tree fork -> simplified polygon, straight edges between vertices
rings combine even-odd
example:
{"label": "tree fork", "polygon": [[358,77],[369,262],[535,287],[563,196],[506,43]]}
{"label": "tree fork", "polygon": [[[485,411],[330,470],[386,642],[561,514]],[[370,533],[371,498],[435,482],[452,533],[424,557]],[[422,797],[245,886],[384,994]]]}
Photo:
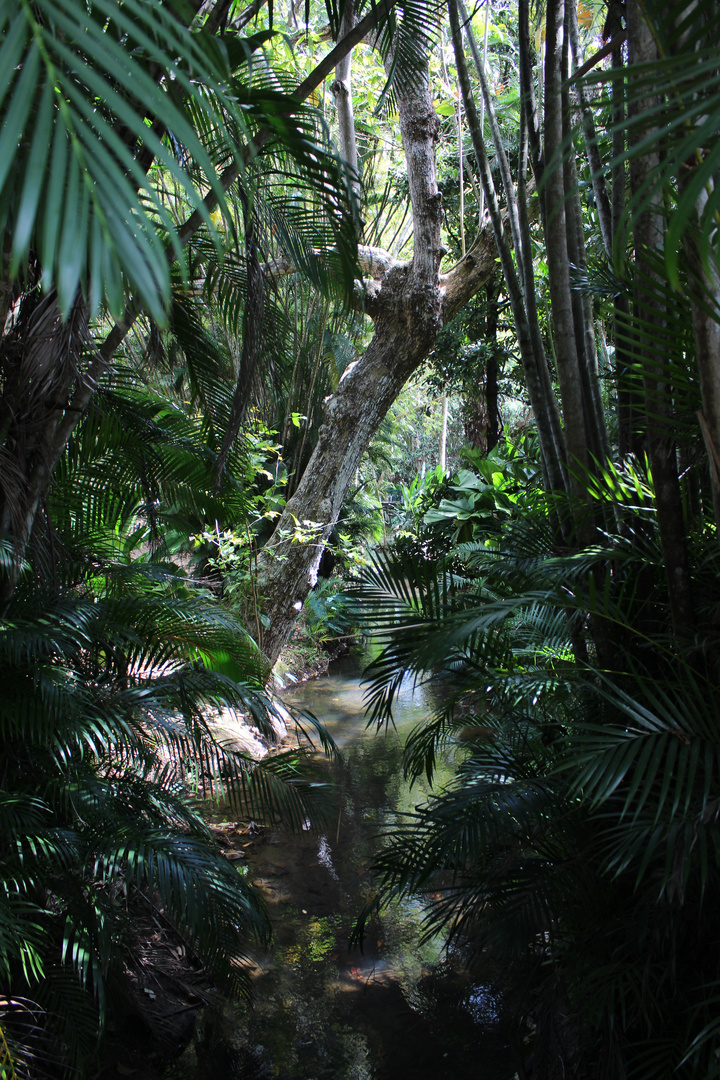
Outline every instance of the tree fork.
{"label": "tree fork", "polygon": [[274,663],[287,640],[304,601],[315,581],[323,547],[338,517],[347,490],[364,451],[405,382],[427,356],[443,323],[443,300],[439,269],[444,250],[441,240],[441,198],[436,177],[434,150],[440,124],[433,107],[426,69],[419,84],[398,94],[401,133],[407,166],[414,225],[414,254],[410,265],[391,267],[383,278],[372,301],[376,330],[364,357],[348,367],[334,394],[325,402],[325,420],[319,431],[318,442],[297,490],[288,503],[267,546],[261,552],[259,589],[268,624],[263,631],[261,645],[270,662]]}
{"label": "tree fork", "polygon": [[[37,509],[51,481],[52,474],[72,434],[84,415],[97,390],[99,383],[109,369],[112,358],[129,333],[142,309],[142,304],[134,296],[128,302],[121,319],[116,322],[84,371],[80,372],[73,387],[49,412],[40,440],[43,450],[27,468],[22,519],[12,530],[15,553],[16,572],[5,579],[0,603],[8,603],[14,590],[17,568],[23,561],[32,530]],[[330,52],[295,90],[293,96],[300,102],[304,101],[356,44],[360,42],[395,5],[398,0],[381,0]],[[184,246],[197,233],[210,213],[218,206],[219,198],[212,189],[203,200],[203,210],[195,210],[178,231],[179,243]],[[241,173],[243,161],[234,161],[221,173],[220,186],[226,192]],[[261,130],[245,150],[243,157],[245,162],[270,140],[271,132]],[[7,530],[7,507],[0,506],[0,525]],[[0,307],[4,298],[0,282]],[[172,251],[168,249],[168,259],[174,259]]]}

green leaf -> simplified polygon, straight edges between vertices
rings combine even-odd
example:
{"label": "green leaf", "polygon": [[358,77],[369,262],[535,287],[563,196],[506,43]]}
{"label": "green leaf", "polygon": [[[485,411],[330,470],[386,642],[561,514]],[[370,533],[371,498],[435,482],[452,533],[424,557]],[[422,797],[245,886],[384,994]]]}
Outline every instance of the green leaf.
{"label": "green leaf", "polygon": [[20,76],[15,84],[9,107],[3,117],[0,133],[0,189],[3,187],[12,171],[17,168],[17,146],[22,144],[27,120],[34,104],[41,61],[40,52],[35,42],[32,42],[27,53],[23,58]]}
{"label": "green leaf", "polygon": [[27,180],[23,188],[21,199],[16,218],[12,241],[13,245],[13,261],[11,267],[11,275],[17,273],[20,264],[27,256],[43,185],[44,180],[42,167],[52,135],[52,124],[54,109],[54,94],[52,84],[47,80],[43,89],[32,146],[27,162]]}

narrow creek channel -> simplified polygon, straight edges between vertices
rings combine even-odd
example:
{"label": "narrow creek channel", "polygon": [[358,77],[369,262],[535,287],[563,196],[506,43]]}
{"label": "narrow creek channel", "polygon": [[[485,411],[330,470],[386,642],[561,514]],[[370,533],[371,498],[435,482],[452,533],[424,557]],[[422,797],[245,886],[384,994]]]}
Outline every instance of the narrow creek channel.
{"label": "narrow creek channel", "polygon": [[402,777],[401,748],[410,726],[431,707],[427,689],[402,688],[396,715],[397,730],[379,734],[366,730],[359,663],[352,657],[334,663],[329,675],[308,682],[284,695],[289,704],[311,711],[322,720],[342,751],[342,761],[325,763],[337,786],[337,818],[325,835],[266,831],[248,847],[248,876],[264,895],[273,924],[273,940],[269,953],[255,956],[254,1002],[226,1007],[221,1030],[206,1031],[204,1045],[221,1036],[227,1064],[213,1062],[214,1076],[288,1080],[507,1080],[514,1076],[507,1023],[498,994],[469,977],[456,956],[446,956],[439,940],[420,945],[421,902],[394,906],[370,923],[363,954],[348,949],[348,940],[356,915],[373,891],[371,866],[379,830],[424,799],[428,790],[418,783],[411,789]]}

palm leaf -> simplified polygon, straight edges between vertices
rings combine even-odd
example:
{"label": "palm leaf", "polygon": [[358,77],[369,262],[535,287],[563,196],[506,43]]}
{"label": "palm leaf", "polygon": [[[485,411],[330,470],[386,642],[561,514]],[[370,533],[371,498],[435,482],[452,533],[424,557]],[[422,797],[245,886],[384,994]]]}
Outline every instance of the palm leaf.
{"label": "palm leaf", "polygon": [[[717,77],[720,53],[711,31],[715,16],[710,4],[700,4],[692,15],[651,3],[646,10],[659,46],[660,58],[655,62],[635,65],[630,69],[612,69],[584,80],[591,84],[622,81],[626,91],[629,115],[622,123],[622,131],[629,133],[633,145],[614,164],[656,153],[659,159],[627,206],[623,236],[627,236],[638,216],[651,208],[656,210],[664,205],[663,192],[673,190],[678,193],[670,212],[665,237],[665,268],[671,284],[676,289],[680,282],[681,236],[695,219],[699,196],[711,192],[697,223],[699,229],[697,237],[703,259],[717,261],[718,253],[713,222],[720,196],[714,180],[720,167],[717,135],[720,122],[720,96]],[[684,179],[681,191],[677,192],[677,178],[682,175]],[[625,243],[618,239],[618,253]]]}
{"label": "palm leaf", "polygon": [[[12,226],[14,273],[20,272],[31,243],[39,253],[46,286],[55,281],[62,312],[67,315],[81,286],[96,312],[106,297],[115,316],[122,312],[125,285],[139,294],[156,319],[163,319],[171,285],[165,235],[176,258],[182,254],[177,231],[151,180],[139,163],[137,151],[145,151],[174,178],[192,207],[203,211],[201,192],[161,134],[171,129],[224,207],[225,201],[219,177],[185,108],[179,104],[181,94],[201,108],[216,131],[224,131],[229,155],[238,153],[224,117],[231,116],[237,129],[242,129],[241,114],[226,87],[229,75],[220,51],[206,48],[202,33],[191,33],[173,13],[158,2],[142,3],[137,0],[98,0],[89,8],[77,0],[44,1],[2,13],[2,76],[0,83],[0,199],[5,227]],[[162,117],[162,127],[145,121]]]}

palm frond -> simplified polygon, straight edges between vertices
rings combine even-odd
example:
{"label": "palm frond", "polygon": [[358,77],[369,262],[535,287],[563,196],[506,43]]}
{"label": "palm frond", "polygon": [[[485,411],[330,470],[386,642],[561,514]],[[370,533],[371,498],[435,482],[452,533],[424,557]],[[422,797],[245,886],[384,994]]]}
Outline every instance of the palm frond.
{"label": "palm frond", "polygon": [[106,298],[115,316],[122,314],[126,285],[138,294],[156,319],[162,320],[169,295],[170,277],[165,235],[175,258],[182,254],[175,224],[138,159],[140,150],[174,177],[191,206],[202,211],[202,194],[162,133],[172,131],[174,142],[183,146],[224,208],[225,200],[219,177],[185,108],[179,102],[183,94],[202,109],[216,130],[224,132],[228,154],[239,153],[226,122],[228,116],[242,130],[242,115],[227,87],[228,71],[221,51],[207,48],[202,33],[193,33],[161,3],[135,0],[99,0],[89,9],[77,0],[44,1],[3,13],[0,138],[3,221],[12,223],[14,273],[21,271],[31,245],[38,251],[46,286],[55,281],[62,312],[67,315],[81,287],[95,313]]}
{"label": "palm frond", "polygon": [[601,811],[610,803],[616,823],[607,839],[606,866],[615,874],[635,865],[638,884],[651,869],[660,897],[666,889],[673,895],[683,896],[691,876],[698,872],[701,892],[707,887],[708,861],[718,843],[715,836],[720,807],[716,792],[720,759],[716,711],[707,683],[683,663],[682,691],[675,682],[666,691],[660,682],[651,683],[638,672],[631,673],[636,697],[604,679],[599,692],[617,714],[617,720],[606,717],[601,725],[583,725],[573,734],[570,755],[557,766],[567,770],[573,757],[571,789]]}
{"label": "palm frond", "polygon": [[[716,231],[712,224],[720,196],[713,182],[720,164],[717,147],[717,134],[720,121],[720,99],[717,76],[720,54],[711,30],[715,17],[708,4],[698,4],[696,14],[689,15],[651,3],[646,9],[659,49],[660,56],[655,62],[633,65],[631,69],[609,69],[601,74],[586,77],[587,84],[621,81],[626,91],[629,115],[622,123],[622,131],[628,132],[632,145],[616,163],[650,154],[657,154],[657,162],[627,205],[624,237],[640,214],[651,208],[657,210],[664,206],[663,191],[672,190],[676,193],[665,236],[665,268],[671,285],[676,289],[679,284],[683,232],[693,223],[698,226],[697,239],[705,261],[718,262]],[[701,196],[712,191],[698,219],[697,210]],[[682,175],[683,182],[679,191],[677,181]],[[618,240],[618,252],[623,248],[623,241]]]}

